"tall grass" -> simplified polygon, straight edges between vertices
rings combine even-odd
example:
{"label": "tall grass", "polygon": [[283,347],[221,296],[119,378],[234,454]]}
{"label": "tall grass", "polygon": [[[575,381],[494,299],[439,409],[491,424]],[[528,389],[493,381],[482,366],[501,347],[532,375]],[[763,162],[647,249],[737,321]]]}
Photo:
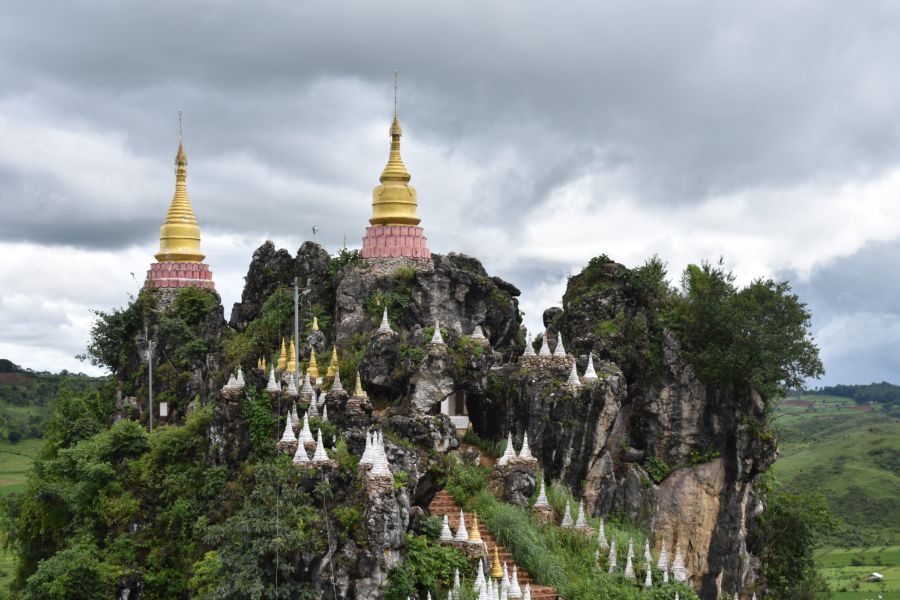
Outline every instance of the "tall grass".
{"label": "tall grass", "polygon": [[[661,573],[654,572],[655,587],[645,591],[639,584],[643,584],[643,542],[639,545],[635,538],[635,569],[638,574],[639,582],[628,581],[620,574],[609,575],[595,563],[596,538],[573,530],[541,525],[528,510],[501,502],[487,490],[482,490],[471,502],[486,526],[513,555],[517,563],[529,572],[537,582],[554,587],[567,600],[592,600],[599,598],[622,600],[658,600],[674,598],[675,592],[679,591],[681,599],[690,600],[698,597],[684,585],[676,584],[660,587]],[[636,537],[636,529],[607,527],[607,536],[613,536],[621,546],[620,555],[620,569],[624,566],[628,537]],[[555,501],[561,506],[567,492],[558,488]]]}

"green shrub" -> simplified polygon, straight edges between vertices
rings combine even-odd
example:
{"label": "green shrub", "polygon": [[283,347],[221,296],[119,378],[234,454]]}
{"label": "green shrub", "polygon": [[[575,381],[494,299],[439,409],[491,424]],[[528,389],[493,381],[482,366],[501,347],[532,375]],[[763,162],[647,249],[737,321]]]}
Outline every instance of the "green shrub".
{"label": "green shrub", "polygon": [[462,439],[463,443],[469,444],[476,447],[487,456],[497,459],[505,452],[506,440],[499,440],[493,441],[484,439],[472,430],[468,430]]}
{"label": "green shrub", "polygon": [[658,457],[647,457],[644,462],[644,468],[654,483],[660,483],[669,475],[672,469],[664,460]]}
{"label": "green shrub", "polygon": [[469,570],[468,560],[462,553],[454,548],[433,542],[426,537],[407,534],[405,540],[404,562],[389,574],[386,596],[387,600],[405,600],[412,596],[424,597],[427,592],[432,592],[432,598],[446,597],[446,591],[452,586],[454,573],[458,569],[461,574]]}
{"label": "green shrub", "polygon": [[458,503],[463,504],[471,497],[478,493],[484,488],[487,477],[487,470],[479,465],[469,465],[458,462],[450,466],[446,487],[448,492]]}

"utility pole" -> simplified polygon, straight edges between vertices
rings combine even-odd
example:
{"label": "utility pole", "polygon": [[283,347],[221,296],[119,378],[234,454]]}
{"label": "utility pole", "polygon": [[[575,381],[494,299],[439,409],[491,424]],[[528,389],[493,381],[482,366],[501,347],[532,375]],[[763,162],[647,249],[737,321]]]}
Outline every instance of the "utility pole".
{"label": "utility pole", "polygon": [[149,431],[152,432],[153,424],[153,342],[150,337],[147,327],[145,323],[145,337],[147,340],[148,378],[148,417]]}
{"label": "utility pole", "polygon": [[[298,370],[300,362],[299,359],[300,350],[299,327],[299,278],[295,276],[294,281],[294,328],[295,350],[295,364]],[[293,376],[297,377],[297,370]]]}

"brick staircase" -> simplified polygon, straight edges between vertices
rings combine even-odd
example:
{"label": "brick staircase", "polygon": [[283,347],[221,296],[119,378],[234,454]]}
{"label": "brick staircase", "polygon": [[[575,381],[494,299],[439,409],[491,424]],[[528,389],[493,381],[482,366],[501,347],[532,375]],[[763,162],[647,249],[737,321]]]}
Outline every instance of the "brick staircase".
{"label": "brick staircase", "polygon": [[[461,508],[445,489],[436,494],[428,508],[431,514],[435,516],[442,516],[447,515],[452,529],[454,532],[458,524],[459,512]],[[521,588],[523,592],[526,584],[530,584],[532,600],[555,600],[560,597],[552,587],[537,585],[527,572],[520,566],[516,565],[518,569],[518,575]],[[506,562],[511,575],[513,565],[516,564],[510,552],[504,547],[498,544],[492,534],[479,522],[479,530],[482,540],[486,543],[490,561],[492,560],[495,545],[501,562]],[[473,519],[472,513],[465,512],[463,517],[468,531],[472,527]]]}

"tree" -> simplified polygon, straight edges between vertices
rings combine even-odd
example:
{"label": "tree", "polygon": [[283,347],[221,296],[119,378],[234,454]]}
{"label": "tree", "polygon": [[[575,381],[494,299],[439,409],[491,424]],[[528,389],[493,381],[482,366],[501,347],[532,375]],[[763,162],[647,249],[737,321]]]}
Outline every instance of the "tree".
{"label": "tree", "polygon": [[810,332],[810,313],[786,283],[760,278],[741,290],[734,285],[734,276],[719,264],[714,266],[706,263],[701,266],[689,265],[683,273],[681,292],[666,320],[669,327],[678,333],[687,356],[696,367],[701,378],[707,381],[739,387],[753,387],[766,401],[782,396],[788,388],[801,386],[807,379],[820,377],[825,372]]}
{"label": "tree", "polygon": [[802,495],[774,491],[768,495],[768,508],[759,518],[760,529],[757,535],[763,577],[768,588],[768,598],[775,600],[815,600],[819,592],[827,592],[828,587],[816,569],[813,553],[816,533],[830,529],[835,524],[822,493]]}

